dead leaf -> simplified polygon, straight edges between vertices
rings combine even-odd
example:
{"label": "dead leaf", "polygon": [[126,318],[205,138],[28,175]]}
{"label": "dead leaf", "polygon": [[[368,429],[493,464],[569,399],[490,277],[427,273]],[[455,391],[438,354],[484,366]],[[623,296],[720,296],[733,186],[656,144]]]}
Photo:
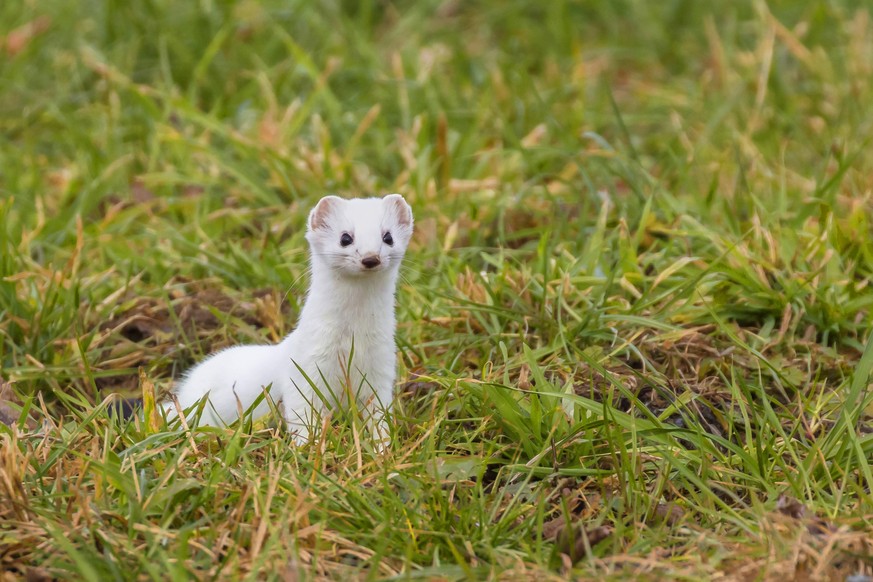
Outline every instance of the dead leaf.
{"label": "dead leaf", "polygon": [[0,422],[9,426],[11,426],[17,422],[19,416],[14,409],[9,406],[9,402],[11,402],[14,397],[12,390],[11,384],[0,378]]}
{"label": "dead leaf", "polygon": [[155,387],[151,380],[146,375],[144,370],[140,366],[139,371],[140,382],[142,393],[144,416],[147,428],[150,433],[155,433],[160,430],[161,422],[161,418],[156,405]]}
{"label": "dead leaf", "polygon": [[532,386],[530,379],[531,370],[528,364],[524,363],[520,366],[517,384],[518,388],[522,390],[530,390]]}
{"label": "dead leaf", "polygon": [[542,532],[542,536],[544,539],[553,540],[557,538],[559,533],[566,527],[567,519],[562,515],[560,515],[548,521],[543,523]]}
{"label": "dead leaf", "polygon": [[51,18],[47,16],[41,16],[9,32],[4,41],[0,44],[5,45],[6,52],[13,57],[23,51],[32,40],[47,30],[51,24]]}
{"label": "dead leaf", "polygon": [[49,571],[42,567],[31,567],[26,570],[25,575],[25,580],[28,582],[49,582],[55,579]]}
{"label": "dead leaf", "polygon": [[655,507],[654,516],[657,521],[661,521],[672,526],[679,522],[685,515],[683,509],[674,503],[660,503]]}
{"label": "dead leaf", "polygon": [[402,384],[400,386],[399,394],[406,395],[420,396],[439,389],[442,387],[437,383],[432,381],[410,381]]}
{"label": "dead leaf", "polygon": [[155,199],[156,195],[147,187],[143,181],[137,178],[133,180],[130,186],[131,197],[136,204],[145,204]]}
{"label": "dead leaf", "polygon": [[[10,427],[18,423],[20,417],[20,413],[14,405],[21,405],[12,388],[12,384],[0,377],[0,422]],[[35,429],[36,423],[32,418],[28,417],[25,422],[26,429]]]}
{"label": "dead leaf", "polygon": [[796,499],[782,492],[779,497],[776,504],[776,510],[782,514],[797,519],[802,519],[806,513],[806,507]]}
{"label": "dead leaf", "polygon": [[521,145],[525,148],[531,148],[539,145],[548,132],[546,124],[539,124],[532,129],[527,135],[522,138]]}
{"label": "dead leaf", "polygon": [[836,531],[837,527],[832,523],[827,520],[809,512],[801,502],[783,492],[777,500],[776,506],[776,510],[780,513],[793,519],[800,520],[804,523],[808,532],[813,535],[820,536]]}
{"label": "dead leaf", "polygon": [[569,524],[568,520],[578,517],[578,510],[582,500],[579,490],[573,490],[568,487],[561,487],[559,494],[560,501],[557,501],[560,507],[565,508],[566,514],[563,509],[557,516],[543,524],[542,533],[543,538],[549,540],[555,540],[559,535]]}
{"label": "dead leaf", "polygon": [[559,552],[565,555],[573,563],[585,556],[588,550],[611,535],[614,529],[610,526],[606,525],[585,528],[580,517],[584,513],[584,500],[580,491],[565,487],[560,490],[561,501],[560,505],[564,508],[557,516],[543,524],[541,532],[542,539],[554,541]]}
{"label": "dead leaf", "polygon": [[205,188],[203,186],[195,184],[185,185],[182,189],[182,196],[185,198],[197,198],[201,196],[205,192]]}
{"label": "dead leaf", "polygon": [[577,562],[587,554],[589,548],[592,548],[610,536],[613,532],[613,527],[606,525],[589,528],[585,528],[577,526],[565,528],[559,532],[556,542],[556,546],[559,552],[568,556],[573,563]]}

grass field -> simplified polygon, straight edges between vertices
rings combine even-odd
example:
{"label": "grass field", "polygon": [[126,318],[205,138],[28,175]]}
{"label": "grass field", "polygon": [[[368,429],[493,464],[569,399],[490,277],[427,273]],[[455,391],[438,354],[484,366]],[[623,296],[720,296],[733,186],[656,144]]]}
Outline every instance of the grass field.
{"label": "grass field", "polygon": [[[641,1],[550,2],[155,0],[15,0],[0,2],[0,517],[1,580],[222,579],[614,579],[839,580],[873,572],[873,341],[873,112],[873,13],[856,1]],[[417,229],[398,294],[399,379],[391,448],[377,455],[352,418],[329,425],[321,441],[297,448],[275,419],[191,432],[118,415],[118,398],[135,398],[152,384],[162,394],[182,371],[214,349],[234,344],[276,341],[293,328],[307,284],[305,214],[323,194],[368,195],[400,191],[414,207]]]}

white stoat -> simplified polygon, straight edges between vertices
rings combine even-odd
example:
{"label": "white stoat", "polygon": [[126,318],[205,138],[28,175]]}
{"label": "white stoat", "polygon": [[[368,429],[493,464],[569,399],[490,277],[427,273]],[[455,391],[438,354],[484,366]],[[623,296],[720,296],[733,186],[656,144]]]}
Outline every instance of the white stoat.
{"label": "white stoat", "polygon": [[[396,368],[395,322],[394,301],[399,268],[414,229],[412,210],[399,193],[384,197],[346,200],[331,195],[321,199],[310,213],[306,237],[310,245],[311,284],[296,329],[277,345],[237,346],[214,354],[188,372],[176,388],[175,395],[184,410],[208,395],[199,424],[222,425],[238,419],[240,407],[246,411],[268,386],[273,402],[280,403],[289,429],[296,432],[299,443],[308,439],[315,415],[324,413],[332,406],[346,406],[350,393],[363,408],[380,440],[388,436],[383,417],[392,402]],[[265,415],[270,409],[266,398],[253,410],[254,417]],[[169,418],[176,415],[176,405],[169,401],[162,404]],[[315,388],[326,398],[320,398]]]}

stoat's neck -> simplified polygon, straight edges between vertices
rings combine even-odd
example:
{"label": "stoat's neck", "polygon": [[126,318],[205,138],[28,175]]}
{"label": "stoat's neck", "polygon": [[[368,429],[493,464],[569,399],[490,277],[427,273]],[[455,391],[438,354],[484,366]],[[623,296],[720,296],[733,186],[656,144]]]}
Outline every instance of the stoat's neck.
{"label": "stoat's neck", "polygon": [[308,294],[297,327],[313,333],[325,333],[325,325],[334,322],[351,331],[362,328],[389,326],[393,334],[394,324],[394,297],[398,275],[398,269],[394,268],[384,272],[366,274],[356,277],[350,277],[313,261],[311,272],[312,277]]}

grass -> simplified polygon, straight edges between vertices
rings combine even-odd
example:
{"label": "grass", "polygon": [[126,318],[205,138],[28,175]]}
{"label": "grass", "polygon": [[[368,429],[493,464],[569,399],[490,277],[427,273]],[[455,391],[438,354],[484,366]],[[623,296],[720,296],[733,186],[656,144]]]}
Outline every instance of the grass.
{"label": "grass", "polygon": [[[873,396],[871,392],[873,136],[873,37],[871,13],[848,0],[794,2],[373,2],[20,1],[0,3],[0,419],[0,566],[14,578],[131,579],[568,579],[841,579],[850,574],[873,574]],[[399,375],[393,445],[376,455],[352,419],[332,424],[321,441],[296,449],[275,419],[189,432],[118,415],[118,398],[141,396],[143,384],[166,390],[181,371],[214,349],[241,342],[274,342],[292,329],[306,286],[305,215],[323,193],[374,194],[401,192],[414,207],[417,229],[398,296]]]}

